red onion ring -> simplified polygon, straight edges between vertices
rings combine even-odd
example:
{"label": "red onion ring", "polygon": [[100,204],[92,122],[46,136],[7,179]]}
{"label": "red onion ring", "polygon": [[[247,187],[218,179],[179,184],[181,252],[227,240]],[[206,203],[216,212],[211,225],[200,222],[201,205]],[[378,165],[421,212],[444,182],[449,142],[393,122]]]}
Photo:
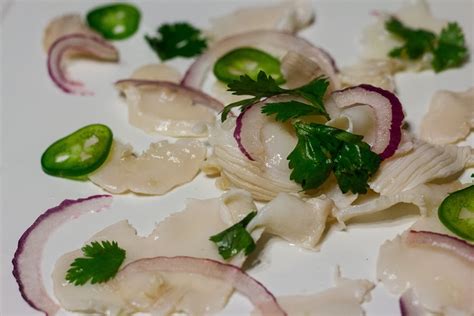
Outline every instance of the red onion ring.
{"label": "red onion ring", "polygon": [[340,86],[334,61],[326,51],[314,46],[306,40],[289,33],[273,30],[261,30],[249,32],[239,34],[225,38],[217,42],[208,50],[197,59],[188,69],[181,83],[184,86],[200,89],[208,72],[209,72],[213,64],[224,54],[236,48],[248,46],[272,46],[284,50],[294,50],[318,63],[333,83],[337,89]]}
{"label": "red onion ring", "polygon": [[443,234],[427,231],[418,231],[410,230],[406,238],[406,242],[409,244],[423,245],[427,245],[449,251],[450,252],[474,264],[474,245],[467,242],[461,239],[451,236]]}
{"label": "red onion ring", "polygon": [[370,106],[374,111],[376,120],[375,124],[376,126],[375,139],[371,149],[383,159],[391,157],[397,149],[401,140],[401,129],[404,116],[402,106],[398,98],[392,93],[384,89],[366,84],[360,85],[333,92],[330,98],[326,103],[326,109],[333,118],[338,116],[341,111],[341,109],[362,104]]}
{"label": "red onion ring", "polygon": [[201,104],[207,106],[212,109],[218,111],[222,111],[224,107],[222,103],[209,95],[199,90],[195,89],[191,87],[187,87],[177,84],[173,82],[166,81],[150,80],[128,79],[116,81],[115,85],[119,90],[123,90],[127,85],[138,86],[146,86],[146,85],[159,87],[163,87],[171,89],[177,91],[178,94],[186,95],[192,99],[194,103]]}
{"label": "red onion ring", "polygon": [[[255,106],[262,102],[258,102],[249,106],[243,111],[240,113],[236,120],[236,124],[233,135],[237,143],[239,149],[247,158],[248,159],[252,161],[256,161],[255,160],[252,156],[247,150],[244,145],[245,139],[242,134],[243,130],[244,118],[249,115],[247,114],[252,111],[254,111]],[[251,135],[254,137],[258,137],[258,135],[254,134]],[[253,153],[254,155],[255,157],[255,153]]]}
{"label": "red onion ring", "polygon": [[179,273],[189,273],[202,275],[223,281],[227,284],[232,285],[238,292],[247,297],[264,316],[271,316],[286,315],[286,313],[279,305],[275,298],[262,284],[234,265],[224,263],[210,259],[190,257],[186,256],[164,257],[158,257],[141,259],[127,264],[118,274],[134,273],[136,271],[153,271]]}
{"label": "red onion ring", "polygon": [[406,290],[399,299],[399,305],[401,316],[422,316],[426,315],[425,311],[424,311],[423,307],[418,304],[416,304],[417,299],[412,288]]}
{"label": "red onion ring", "polygon": [[276,102],[282,102],[295,99],[295,97],[284,95],[279,95],[262,99],[262,100],[248,106],[239,115],[236,120],[236,124],[233,135],[241,152],[251,161],[257,161],[259,157],[261,157],[264,152],[264,148],[260,136],[261,135],[260,131],[269,117],[261,113],[261,107],[267,103]]}
{"label": "red onion ring", "polygon": [[92,94],[91,92],[82,88],[82,83],[68,79],[64,67],[64,61],[68,52],[77,52],[89,55],[95,58],[106,61],[118,61],[119,57],[119,53],[115,47],[100,37],[87,34],[76,33],[63,36],[57,39],[51,46],[48,51],[47,65],[49,74],[54,83],[62,90],[67,93],[86,95]]}
{"label": "red onion ring", "polygon": [[13,275],[19,287],[19,290],[23,298],[31,307],[48,315],[54,315],[58,312],[60,308],[49,296],[44,286],[41,271],[41,263],[44,247],[50,235],[55,229],[68,220],[73,219],[90,212],[98,212],[110,206],[113,197],[109,195],[97,195],[86,198],[75,200],[65,200],[59,205],[48,210],[37,218],[33,224],[25,231],[19,240],[16,252],[12,261],[13,267]]}

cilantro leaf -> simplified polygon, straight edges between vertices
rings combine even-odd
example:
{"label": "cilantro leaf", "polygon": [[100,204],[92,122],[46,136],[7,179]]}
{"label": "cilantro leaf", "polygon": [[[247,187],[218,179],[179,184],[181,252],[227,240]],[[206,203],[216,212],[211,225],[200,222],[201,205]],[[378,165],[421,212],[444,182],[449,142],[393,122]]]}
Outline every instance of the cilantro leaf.
{"label": "cilantro leaf", "polygon": [[465,44],[465,39],[461,27],[456,23],[450,23],[444,28],[443,28],[440,34],[438,44],[433,53],[434,57],[432,64],[433,69],[437,72],[440,72],[446,69],[456,67],[462,65],[464,61],[466,61],[468,57],[468,50]]}
{"label": "cilantro leaf", "polygon": [[294,124],[298,140],[298,142],[295,148],[288,157],[289,162],[289,166],[292,171],[290,179],[302,185],[304,190],[312,189],[322,185],[333,170],[340,188],[343,193],[350,191],[354,193],[366,193],[368,186],[367,181],[378,169],[380,162],[379,156],[371,151],[369,145],[362,141],[362,136],[352,134],[343,130],[324,125],[312,123],[304,123],[298,122]]}
{"label": "cilantro leaf", "polygon": [[249,106],[257,102],[260,98],[256,97],[252,98],[246,99],[240,101],[234,102],[225,106],[221,113],[221,122],[224,122],[227,118],[228,115],[232,109],[232,108],[239,107],[241,108],[241,111],[243,111]]}
{"label": "cilantro leaf", "polygon": [[389,53],[389,57],[395,57],[406,58],[414,60],[420,58],[427,52],[432,51],[436,39],[436,35],[429,31],[421,29],[412,29],[405,26],[395,17],[392,17],[385,22],[385,27],[389,32],[405,41],[403,46],[392,49]]}
{"label": "cilantro leaf", "polygon": [[309,130],[306,129],[306,125],[302,125],[302,123],[296,123],[295,128],[297,132],[298,142],[294,149],[287,158],[289,161],[289,168],[293,170],[290,175],[290,179],[302,185],[302,189],[306,190],[319,187],[329,176],[333,167],[333,163],[330,158],[330,154],[317,137],[312,137]]}
{"label": "cilantro leaf", "polygon": [[337,154],[334,159],[334,173],[340,188],[343,193],[350,191],[354,193],[366,193],[368,186],[367,184],[369,179],[378,169],[380,162],[379,156],[372,152],[367,144],[363,143],[362,144],[344,143],[344,144]]}
{"label": "cilantro leaf", "polygon": [[241,76],[239,80],[235,80],[229,83],[227,91],[231,91],[235,95],[251,95],[260,98],[264,97],[268,97],[280,94],[285,93],[285,89],[279,87],[275,80],[269,75],[267,75],[264,71],[260,71],[257,76],[256,80],[252,79],[249,75],[246,74]]}
{"label": "cilantro leaf", "polygon": [[431,63],[432,67],[436,72],[440,72],[449,68],[457,67],[463,64],[468,58],[468,50],[466,46],[463,32],[460,26],[456,23],[450,23],[443,28],[439,36],[427,30],[419,29],[414,29],[407,27],[395,17],[391,17],[385,24],[385,28],[392,34],[400,38],[405,42],[403,46],[394,48],[389,52],[389,56],[395,58],[407,58],[413,60],[419,59],[427,53],[433,54],[433,59]]}
{"label": "cilantro leaf", "polygon": [[[323,114],[327,115],[324,106],[323,100],[326,92],[329,85],[329,81],[324,77],[318,77],[304,86],[294,89],[294,94],[300,95],[302,97],[311,102],[312,105],[316,108]],[[330,118],[327,116],[328,120]]]}
{"label": "cilantro leaf", "polygon": [[94,241],[82,248],[84,257],[75,259],[71,264],[66,274],[65,279],[75,285],[83,285],[89,281],[89,279],[92,284],[105,282],[114,277],[118,271],[125,258],[126,253],[124,249],[121,249],[115,241],[104,241],[100,242]]}
{"label": "cilantro leaf", "polygon": [[246,229],[246,227],[251,220],[256,216],[257,212],[255,211],[250,213],[243,219],[239,222],[223,231],[217,234],[210,237],[210,240],[214,242],[217,246],[220,255],[226,260],[234,256],[243,250],[246,256],[247,255],[254,250],[256,246],[254,241],[251,235]]}
{"label": "cilantro leaf", "polygon": [[275,119],[277,121],[284,122],[291,119],[295,119],[299,117],[311,115],[325,115],[312,105],[296,101],[289,101],[287,102],[283,102],[269,103],[262,107],[262,113],[267,115],[271,115],[276,114]]}
{"label": "cilantro leaf", "polygon": [[[297,101],[291,102],[277,102],[278,106],[272,106],[265,112],[268,116],[283,111],[287,113],[279,116],[282,120],[286,117],[295,118],[305,115],[322,115],[329,118],[323,104],[323,99],[329,84],[328,80],[323,77],[319,77],[307,84],[301,87],[293,89],[284,89],[278,86],[274,79],[261,70],[255,81],[247,75],[241,76],[239,80],[236,80],[228,84],[228,91],[232,91],[234,95],[249,95],[254,97],[248,99],[229,104],[224,109],[221,116],[223,122],[232,108],[240,106],[242,110],[264,97],[270,97],[283,94],[301,97],[310,102],[309,106],[313,107],[309,112],[309,107],[304,103]],[[292,109],[283,107],[284,103],[291,106],[295,113],[291,113]],[[263,108],[272,105],[272,103],[268,103]],[[304,106],[305,110],[302,109]]]}
{"label": "cilantro leaf", "polygon": [[207,41],[202,35],[200,30],[187,23],[175,23],[173,24],[164,24],[159,27],[157,31],[158,35],[156,37],[145,35],[145,39],[149,45],[158,55],[162,61],[168,60],[179,56],[184,57],[192,57],[201,54],[207,47]]}

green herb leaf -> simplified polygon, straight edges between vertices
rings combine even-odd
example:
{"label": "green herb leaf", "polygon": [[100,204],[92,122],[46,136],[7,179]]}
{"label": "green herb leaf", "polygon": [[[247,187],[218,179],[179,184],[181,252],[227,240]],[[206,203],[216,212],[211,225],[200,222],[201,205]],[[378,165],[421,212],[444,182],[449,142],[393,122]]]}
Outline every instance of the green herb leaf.
{"label": "green herb leaf", "polygon": [[[328,80],[324,77],[320,77],[301,87],[293,89],[284,89],[278,86],[274,79],[261,70],[255,81],[247,75],[241,76],[239,80],[236,80],[228,84],[228,91],[232,91],[234,95],[249,95],[254,97],[248,99],[230,104],[225,107],[220,120],[224,121],[231,108],[240,106],[242,111],[248,106],[256,102],[262,98],[285,94],[304,98],[309,101],[312,108],[310,112],[308,107],[303,103],[298,101],[290,102],[279,102],[280,106],[273,106],[265,112],[267,115],[277,114],[276,110],[286,112],[285,114],[281,114],[280,118],[288,117],[295,118],[301,116],[296,113],[309,113],[307,115],[322,115],[329,118],[323,104],[323,99],[329,84]],[[290,115],[291,110],[283,107],[283,103],[290,105],[298,105],[292,109],[296,112]],[[264,108],[271,105],[269,102]],[[306,110],[302,110],[303,106]]]}
{"label": "green herb leaf", "polygon": [[329,117],[326,112],[324,106],[324,102],[323,102],[325,94],[329,85],[329,81],[324,77],[318,77],[309,83],[301,87],[294,89],[292,94],[297,94],[309,101],[310,101],[312,105],[329,119]]}
{"label": "green herb leaf", "polygon": [[463,64],[468,58],[468,50],[466,46],[463,32],[460,26],[456,23],[449,23],[441,32],[439,36],[429,31],[421,29],[414,29],[407,27],[394,17],[392,17],[385,23],[385,27],[389,32],[405,41],[405,45],[393,49],[389,52],[389,56],[395,58],[405,58],[415,60],[420,58],[427,53],[433,54],[433,59],[431,64],[435,72],[440,72],[449,68],[457,67]]}
{"label": "green herb leaf", "polygon": [[304,123],[298,122],[294,124],[298,139],[298,142],[295,148],[288,157],[289,162],[289,166],[292,171],[290,179],[302,185],[304,190],[312,189],[322,185],[333,170],[340,188],[343,193],[350,191],[354,193],[366,193],[368,186],[368,179],[377,171],[380,164],[380,160],[379,156],[371,151],[369,145],[362,141],[362,136],[352,134],[342,130],[324,125],[312,123]]}
{"label": "green herb leaf", "polygon": [[187,23],[177,23],[173,24],[164,24],[159,27],[157,31],[158,35],[156,37],[145,35],[145,39],[153,50],[158,54],[159,58],[163,61],[171,59],[179,56],[184,57],[193,57],[202,53],[207,47],[207,41],[202,35],[200,30]]}
{"label": "green herb leaf", "polygon": [[432,51],[437,36],[432,32],[420,29],[412,29],[405,26],[397,19],[395,17],[391,17],[385,24],[385,28],[391,33],[404,40],[405,44],[390,51],[389,56],[392,57],[397,57],[406,58],[414,60],[422,57],[427,52]]}
{"label": "green herb leaf", "polygon": [[319,110],[310,104],[303,103],[298,101],[290,101],[286,102],[269,103],[262,107],[262,113],[268,115],[272,115],[276,113],[275,120],[278,121],[284,122],[291,119],[295,119],[299,117],[311,115],[324,115]]}
{"label": "green herb leaf", "polygon": [[210,240],[214,242],[217,246],[220,255],[226,260],[234,256],[243,250],[246,256],[247,255],[254,250],[256,246],[254,241],[251,235],[246,229],[246,227],[250,221],[254,218],[257,213],[256,211],[250,213],[243,219],[239,222],[223,231],[217,234],[210,237]]}
{"label": "green herb leaf", "polygon": [[252,98],[246,99],[232,103],[224,107],[223,111],[221,113],[221,122],[224,122],[227,118],[228,115],[232,109],[232,108],[239,107],[241,108],[241,111],[243,111],[249,106],[252,104],[256,103],[260,98],[254,97],[256,98]]}
{"label": "green herb leaf", "polygon": [[114,277],[118,271],[125,258],[126,253],[124,249],[121,249],[115,241],[104,241],[100,242],[94,241],[82,248],[84,257],[75,259],[71,264],[66,274],[66,280],[77,286],[79,285],[83,285],[89,281],[89,279],[92,284],[105,282]]}
{"label": "green herb leaf", "polygon": [[434,58],[432,62],[432,67],[436,72],[440,72],[446,69],[461,66],[468,58],[468,50],[466,46],[463,31],[457,23],[449,23],[447,27],[443,28],[439,37],[438,44],[434,51]]}
{"label": "green herb leaf", "polygon": [[260,98],[264,97],[268,97],[280,94],[285,93],[286,89],[280,88],[273,78],[262,71],[260,71],[257,76],[257,80],[253,80],[249,75],[245,75],[241,76],[239,80],[235,80],[228,84],[228,91],[230,91],[235,95],[249,95],[254,96]]}

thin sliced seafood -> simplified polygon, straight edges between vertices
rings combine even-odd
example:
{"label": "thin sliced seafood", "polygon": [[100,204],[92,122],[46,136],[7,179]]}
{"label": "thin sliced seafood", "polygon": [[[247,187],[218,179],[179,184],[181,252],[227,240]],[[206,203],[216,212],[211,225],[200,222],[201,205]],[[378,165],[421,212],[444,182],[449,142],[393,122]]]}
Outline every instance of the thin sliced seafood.
{"label": "thin sliced seafood", "polygon": [[[474,264],[459,256],[454,255],[437,247],[431,247],[423,245],[419,246],[407,242],[408,231],[386,242],[380,248],[377,266],[377,277],[391,293],[400,295],[411,288],[418,301],[418,304],[428,312],[449,315],[469,315],[474,314],[474,302],[471,297],[474,290],[474,283],[471,278],[474,274]],[[410,229],[429,231],[432,227],[437,226],[437,231],[441,228],[446,235],[451,235],[440,223],[436,224],[437,218],[433,217],[428,219],[422,219]],[[423,269],[414,268],[423,265]]]}
{"label": "thin sliced seafood", "polygon": [[152,143],[148,149],[140,155],[136,155],[130,145],[125,145],[115,140],[111,152],[106,162],[97,170],[88,176],[90,180],[107,191],[113,193],[124,193],[129,191],[142,194],[155,195],[160,195],[169,191],[175,187],[191,181],[198,174],[201,163],[204,161],[206,154],[206,149],[203,143],[199,141],[185,140],[179,140],[174,143],[163,141]]}
{"label": "thin sliced seafood", "polygon": [[[79,249],[59,257],[53,272],[54,291],[62,306],[70,311],[93,313],[130,314],[138,312],[150,312],[158,314],[168,314],[179,311],[195,315],[206,313],[215,313],[224,307],[233,288],[219,281],[197,275],[174,273],[158,273],[146,271],[122,275],[105,283],[76,286],[64,281],[65,274],[73,259],[82,255]],[[208,238],[230,226],[225,222],[240,218],[256,208],[248,193],[241,191],[232,191],[219,198],[204,200],[189,199],[183,211],[171,215],[157,225],[151,234],[145,237],[138,236],[136,230],[126,221],[121,221],[108,227],[97,233],[87,241],[114,240],[127,252],[123,266],[138,259],[162,256],[189,256],[222,261],[215,245]],[[237,266],[241,265],[245,257],[237,256],[230,262]]]}
{"label": "thin sliced seafood", "polygon": [[406,154],[390,158],[384,161],[376,174],[369,184],[372,190],[386,196],[394,195],[413,188],[421,184],[429,182],[438,179],[447,178],[473,165],[474,161],[473,149],[470,146],[460,147],[454,145],[438,146],[430,144],[420,140],[415,140],[413,149]]}
{"label": "thin sliced seafood", "polygon": [[279,30],[294,33],[303,28],[311,24],[314,18],[314,12],[310,1],[306,0],[291,0],[289,1],[283,1],[277,4],[273,4],[264,6],[256,6],[239,9],[229,14],[217,18],[211,19],[211,28],[206,32],[213,40],[217,40],[237,34],[250,31],[261,30]]}
{"label": "thin sliced seafood", "polygon": [[474,87],[462,92],[455,92],[444,90],[437,91],[433,96],[428,110],[422,120],[421,125],[420,138],[434,144],[443,144],[454,143],[466,138],[474,127]]}

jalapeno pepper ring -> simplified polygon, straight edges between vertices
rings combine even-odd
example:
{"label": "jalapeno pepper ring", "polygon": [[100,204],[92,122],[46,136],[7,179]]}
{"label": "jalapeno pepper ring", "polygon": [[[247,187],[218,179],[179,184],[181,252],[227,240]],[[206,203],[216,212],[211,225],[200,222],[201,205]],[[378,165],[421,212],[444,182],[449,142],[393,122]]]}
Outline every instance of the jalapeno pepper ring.
{"label": "jalapeno pepper ring", "polygon": [[452,232],[462,238],[470,241],[474,241],[474,184],[464,189],[452,193],[443,201],[438,210],[438,216],[441,222]]}
{"label": "jalapeno pepper ring", "polygon": [[112,131],[107,126],[100,124],[93,124],[84,127],[61,139],[55,142],[46,149],[41,158],[41,165],[45,173],[55,176],[66,177],[80,177],[86,175],[99,168],[106,160],[111,149],[113,137]]}
{"label": "jalapeno pepper ring", "polygon": [[112,40],[118,40],[125,39],[133,35],[138,29],[141,17],[140,11],[135,6],[124,3],[119,3],[115,4],[111,4],[95,8],[89,12],[86,17],[87,22],[90,27],[100,33],[104,38]]}
{"label": "jalapeno pepper ring", "polygon": [[231,51],[221,57],[215,64],[213,70],[215,76],[221,81],[225,83],[229,83],[240,78],[243,75],[247,75],[255,80],[259,72],[262,71],[269,75],[275,80],[277,84],[283,84],[285,81],[280,69],[280,61],[276,58],[263,51],[249,47],[243,47]]}

